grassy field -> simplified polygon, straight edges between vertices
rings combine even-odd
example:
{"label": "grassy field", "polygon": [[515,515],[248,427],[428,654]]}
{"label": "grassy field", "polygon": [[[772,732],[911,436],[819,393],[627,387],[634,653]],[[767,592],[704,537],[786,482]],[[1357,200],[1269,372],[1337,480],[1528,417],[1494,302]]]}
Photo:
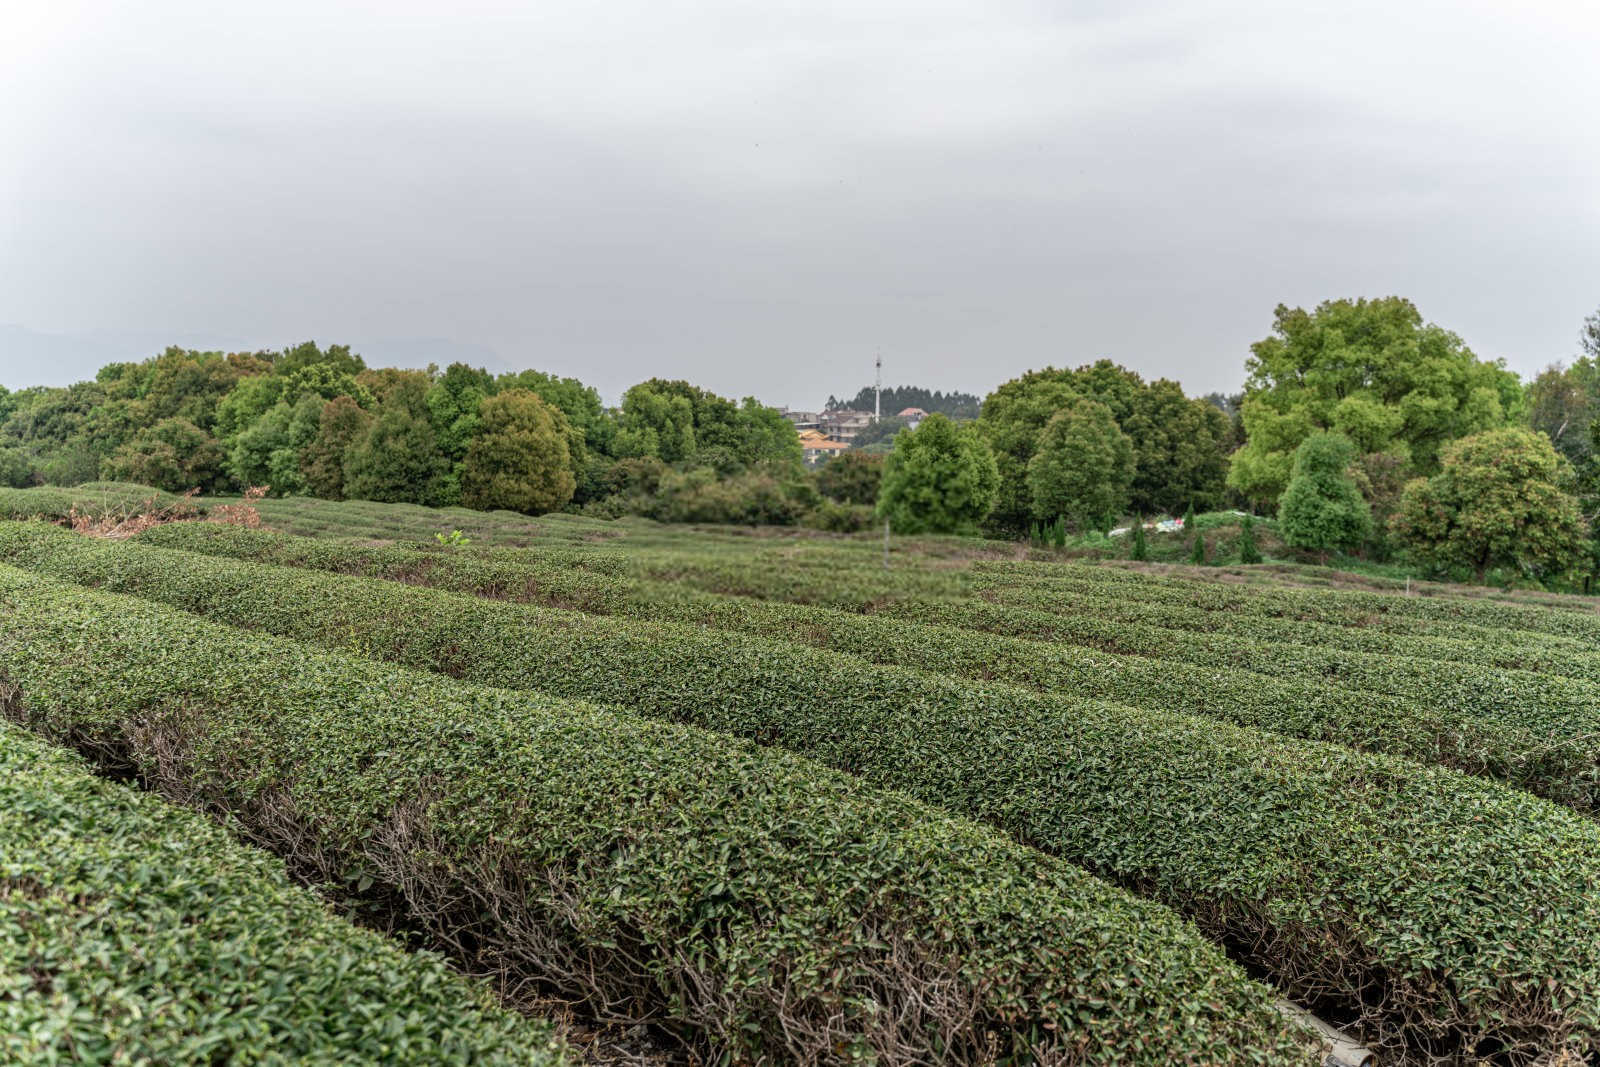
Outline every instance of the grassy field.
{"label": "grassy field", "polygon": [[[398,931],[488,985],[453,978],[440,995],[485,1012],[485,987],[513,1009],[560,1003],[571,1027],[638,1029],[664,1062],[1319,1062],[1318,1038],[1272,1009],[1282,997],[1301,1003],[1393,1062],[1577,1063],[1600,1055],[1600,619],[1587,598],[1427,586],[1283,562],[1203,567],[1096,560],[997,541],[875,538],[298,500],[259,501],[259,528],[202,521],[131,523],[105,539],[53,526],[80,516],[215,515],[234,501],[177,501],[111,485],[0,493],[0,519],[0,536],[0,691],[13,726],[1,738],[12,760],[71,769],[28,783],[38,797],[76,797],[85,774],[34,738],[76,749],[112,778],[92,788],[115,803],[180,804],[212,814],[367,925]],[[506,1018],[529,1056],[601,1056],[554,1047],[548,1026]],[[205,886],[227,908],[260,907],[222,877]],[[26,900],[28,881],[0,862],[6,901]],[[143,848],[148,831],[108,821],[121,848]],[[79,861],[37,846],[36,868]]]}

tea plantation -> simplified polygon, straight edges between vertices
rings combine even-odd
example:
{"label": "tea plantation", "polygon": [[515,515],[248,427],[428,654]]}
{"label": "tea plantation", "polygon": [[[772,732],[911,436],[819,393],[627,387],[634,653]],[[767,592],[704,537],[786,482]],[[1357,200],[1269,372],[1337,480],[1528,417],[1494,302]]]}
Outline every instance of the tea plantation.
{"label": "tea plantation", "polygon": [[[259,501],[259,525],[211,522],[237,501],[178,500],[109,485],[0,495],[0,1061],[21,1063],[444,1062],[1317,1064],[1329,1048],[1297,1003],[1389,1063],[1575,1064],[1600,1058],[1600,622],[1590,601],[1332,589],[1278,567],[1253,575],[1084,563],[999,542],[831,536],[300,500]],[[84,520],[157,513],[104,538],[65,529]]]}

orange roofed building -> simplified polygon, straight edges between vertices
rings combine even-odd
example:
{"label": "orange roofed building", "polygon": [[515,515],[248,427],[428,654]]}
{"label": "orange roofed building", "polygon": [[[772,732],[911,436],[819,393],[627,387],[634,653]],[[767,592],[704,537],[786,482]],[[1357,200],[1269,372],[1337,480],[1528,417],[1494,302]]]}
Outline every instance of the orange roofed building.
{"label": "orange roofed building", "polygon": [[817,429],[803,429],[798,434],[806,464],[815,465],[832,456],[850,448],[847,442],[831,439]]}

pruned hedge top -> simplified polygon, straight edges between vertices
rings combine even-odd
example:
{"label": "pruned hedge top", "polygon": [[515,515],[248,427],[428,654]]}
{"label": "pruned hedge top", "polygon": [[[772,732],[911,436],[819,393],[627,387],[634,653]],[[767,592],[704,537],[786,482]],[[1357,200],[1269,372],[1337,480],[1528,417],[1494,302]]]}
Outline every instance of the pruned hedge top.
{"label": "pruned hedge top", "polygon": [[[1600,804],[1600,742],[1583,722],[1531,723],[1512,716],[1488,717],[1441,704],[1336,687],[1301,678],[1272,678],[1246,670],[1017,639],[945,626],[842,612],[831,609],[707,593],[683,586],[593,572],[588,558],[556,552],[526,563],[415,547],[353,545],[201,523],[183,523],[155,528],[135,540],[222,556],[388,579],[479,596],[658,621],[682,622],[807,644],[872,660],[970,678],[1013,682],[1056,694],[1113,700],[1135,706],[1197,712],[1276,732],[1413,758],[1505,781],[1585,811]],[[0,555],[41,564],[29,540],[82,556],[112,552],[48,530],[34,529],[28,537],[0,534]],[[176,557],[160,557],[143,566],[159,579],[202,565]],[[135,561],[123,559],[123,580],[132,583]],[[1091,633],[1107,625],[1096,618]]]}
{"label": "pruned hedge top", "polygon": [[198,1065],[245,1063],[553,1065],[566,1059],[550,1027],[493,1006],[485,989],[460,977],[431,954],[403,952],[382,938],[336,918],[309,893],[289,884],[278,859],[238,843],[206,818],[91,775],[80,759],[0,721],[0,1062],[10,1064],[87,1063]]}
{"label": "pruned hedge top", "polygon": [[1041,578],[1071,574],[1111,582],[1143,584],[1153,579],[1157,587],[1182,591],[1187,596],[1203,596],[1216,605],[1234,604],[1247,609],[1289,611],[1303,609],[1325,614],[1357,615],[1363,613],[1436,620],[1452,620],[1594,640],[1600,639],[1600,617],[1585,609],[1488,601],[1481,598],[1440,596],[1410,597],[1399,594],[1351,590],[1310,590],[1280,586],[1258,587],[1224,586],[1191,578],[1159,576],[1112,567],[1026,563],[1000,565],[981,563],[975,569],[992,577]]}
{"label": "pruned hedge top", "polygon": [[497,684],[603,701],[785,747],[1004,829],[1014,836],[1179,905],[1298,995],[1341,1002],[1359,1015],[1371,1042],[1453,1056],[1500,1051],[1520,1062],[1570,1043],[1593,1050],[1600,1039],[1600,826],[1527,794],[1461,775],[1173,713],[1049,697],[1006,685],[976,684],[737,635],[491,602],[386,582],[234,562],[121,544],[79,551],[46,552],[33,562],[91,583],[132,590],[223,619]]}
{"label": "pruned hedge top", "polygon": [[1009,1058],[1062,1062],[1304,1062],[1307,1052],[1257,987],[1172,913],[987,831],[800,759],[685,727],[324,655],[288,641],[235,631],[165,608],[0,569],[0,672],[16,686],[32,725],[133,765],[154,781],[231,812],[255,835],[289,849],[319,877],[371,880],[419,925],[511,983],[541,982],[603,1014],[652,1019],[698,1049],[741,1061],[819,1062],[875,1054],[886,1062]]}

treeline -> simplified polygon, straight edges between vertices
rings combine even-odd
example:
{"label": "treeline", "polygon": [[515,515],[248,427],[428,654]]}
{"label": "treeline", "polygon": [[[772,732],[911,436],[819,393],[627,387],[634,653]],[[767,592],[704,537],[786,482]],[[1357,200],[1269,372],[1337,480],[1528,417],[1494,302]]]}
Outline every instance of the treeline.
{"label": "treeline", "polygon": [[[984,398],[901,386],[884,391],[884,412],[917,406],[932,414],[914,431],[891,413],[817,473],[805,470],[793,425],[752,398],[734,402],[682,381],[648,380],[631,387],[613,409],[583,382],[531,370],[497,376],[460,364],[423,371],[371,368],[346,347],[304,344],[276,353],[229,354],[172,349],[146,362],[108,365],[89,383],[0,393],[0,483],[72,485],[98,478],[217,493],[264,485],[273,493],[541,512],[567,508],[606,518],[635,513],[666,521],[793,524],[852,531],[880,518],[907,532],[979,532],[1016,538],[1047,524],[1090,534],[1132,517],[1236,507],[1276,517],[1283,542],[1308,554],[1408,560],[1432,575],[1570,583],[1594,574],[1600,554],[1589,532],[1600,511],[1600,314],[1586,321],[1577,360],[1550,368],[1526,386],[1499,361],[1482,361],[1452,332],[1425,321],[1409,300],[1393,297],[1276,309],[1271,334],[1252,346],[1242,393],[1191,399],[1170,379],[1149,380],[1108,360],[1068,370],[1046,367],[1002,384]],[[871,389],[828,406],[871,407]]]}
{"label": "treeline", "polygon": [[[915,386],[897,386],[882,389],[880,408],[882,415],[891,417],[908,408],[919,408],[930,414],[939,413],[958,420],[976,419],[982,402],[976,395],[955,391],[947,393]],[[873,386],[864,386],[853,397],[840,398],[830,395],[825,406],[825,410],[842,410],[873,411],[877,395]]]}
{"label": "treeline", "polygon": [[76,484],[98,478],[132,481],[176,492],[226,493],[266,485],[272,494],[509,509],[532,513],[583,506],[613,515],[635,510],[665,519],[713,521],[795,521],[819,502],[806,478],[794,429],[778,412],[749,398],[737,403],[680,381],[649,380],[629,388],[618,408],[607,409],[594,389],[578,381],[531,370],[497,376],[457,363],[442,371],[371,368],[347,347],[305,343],[283,351],[229,354],[172,348],[148,361],[111,364],[92,380],[60,388],[0,389],[0,480],[9,485]]}
{"label": "treeline", "polygon": [[935,417],[895,438],[879,502],[880,512],[907,531],[955,532],[983,530],[1015,536],[1046,526],[1101,533],[1125,517],[1235,506],[1278,517],[1278,532],[1289,547],[1326,558],[1337,551],[1381,561],[1402,557],[1432,576],[1528,580],[1561,586],[1594,578],[1600,551],[1590,532],[1600,504],[1600,317],[1589,318],[1582,335],[1583,354],[1570,366],[1554,365],[1526,387],[1502,362],[1480,360],[1455,334],[1425,321],[1409,300],[1395,298],[1328,301],[1311,311],[1278,307],[1271,335],[1253,345],[1243,395],[1190,399],[1171,381],[1148,382],[1109,361],[1069,370],[1036,370],[1000,386],[984,400],[978,420],[964,427]]}

